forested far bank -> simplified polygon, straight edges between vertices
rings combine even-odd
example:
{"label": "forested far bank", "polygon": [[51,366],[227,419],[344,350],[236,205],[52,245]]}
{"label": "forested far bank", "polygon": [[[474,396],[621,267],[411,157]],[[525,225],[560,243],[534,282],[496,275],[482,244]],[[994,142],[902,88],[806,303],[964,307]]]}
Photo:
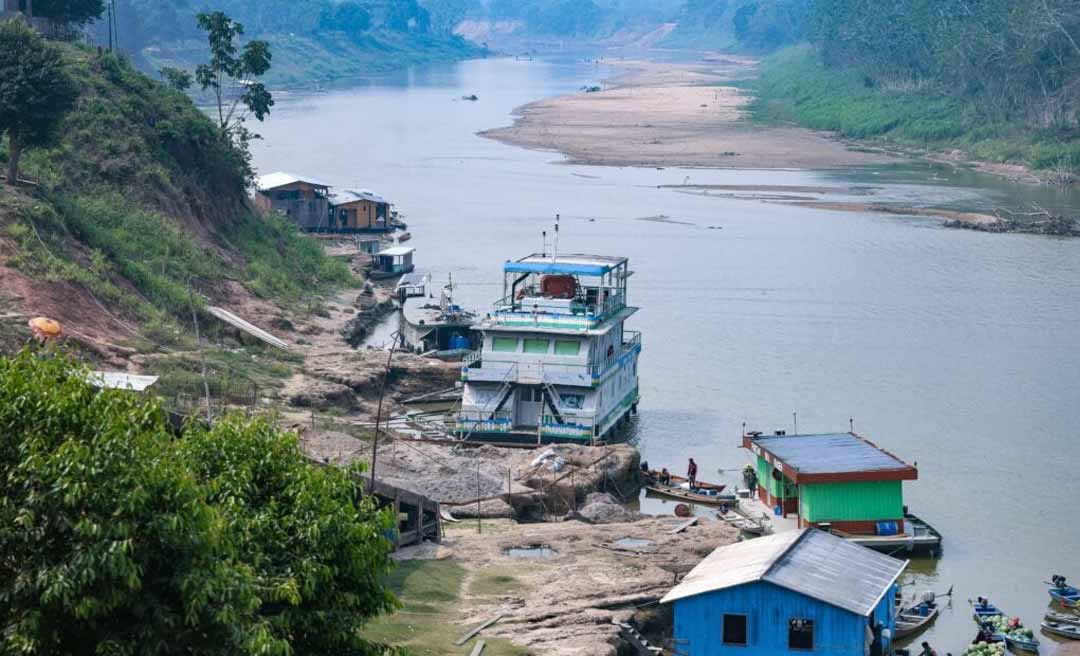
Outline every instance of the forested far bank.
{"label": "forested far bank", "polygon": [[222,11],[245,27],[244,37],[270,42],[276,60],[267,81],[275,85],[301,85],[345,77],[362,75],[419,64],[481,56],[483,49],[432,23],[431,14],[415,0],[169,0],[123,0],[115,3],[115,18],[110,36],[109,13],[88,29],[95,42],[107,44],[110,38],[146,72],[155,72],[165,66],[191,70],[205,58],[205,45],[195,18],[199,12]]}

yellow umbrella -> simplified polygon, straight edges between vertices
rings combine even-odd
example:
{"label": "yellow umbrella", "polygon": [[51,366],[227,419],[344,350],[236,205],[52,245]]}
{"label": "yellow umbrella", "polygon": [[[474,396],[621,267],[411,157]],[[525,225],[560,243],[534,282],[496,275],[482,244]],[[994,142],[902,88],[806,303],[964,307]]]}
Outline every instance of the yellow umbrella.
{"label": "yellow umbrella", "polygon": [[45,343],[61,336],[63,331],[60,323],[52,319],[45,317],[34,317],[28,323],[30,328],[35,338],[40,342]]}

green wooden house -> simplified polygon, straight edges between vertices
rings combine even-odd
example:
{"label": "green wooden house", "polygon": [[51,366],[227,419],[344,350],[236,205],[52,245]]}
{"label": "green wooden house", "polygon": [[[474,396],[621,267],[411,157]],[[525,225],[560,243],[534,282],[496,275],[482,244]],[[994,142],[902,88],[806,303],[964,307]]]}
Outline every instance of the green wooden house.
{"label": "green wooden house", "polygon": [[743,446],[751,451],[755,458],[761,501],[771,507],[781,506],[782,515],[796,514],[800,527],[827,525],[833,529],[853,534],[878,535],[904,533],[905,510],[902,481],[918,479],[916,468],[855,433],[766,436],[754,433],[743,436]]}

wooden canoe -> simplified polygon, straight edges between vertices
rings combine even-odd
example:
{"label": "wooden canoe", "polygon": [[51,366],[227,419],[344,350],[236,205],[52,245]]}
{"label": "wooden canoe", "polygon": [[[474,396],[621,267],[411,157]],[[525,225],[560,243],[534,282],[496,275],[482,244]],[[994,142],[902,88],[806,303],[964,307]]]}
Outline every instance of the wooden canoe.
{"label": "wooden canoe", "polygon": [[925,616],[920,611],[921,602],[899,611],[896,618],[895,638],[900,639],[909,638],[918,635],[928,628],[937,618],[939,614],[939,609],[937,605],[932,605]]}
{"label": "wooden canoe", "polygon": [[1049,622],[1068,624],[1076,625],[1080,625],[1080,615],[1077,615],[1069,613],[1064,613],[1053,611],[1048,611],[1045,615],[1045,619]]}
{"label": "wooden canoe", "polygon": [[1043,621],[1041,625],[1042,630],[1053,635],[1075,640],[1080,640],[1080,627],[1075,624],[1055,622],[1051,621]]}
{"label": "wooden canoe", "polygon": [[722,494],[726,486],[722,484],[714,484],[701,481],[695,481],[695,488],[689,489],[680,486],[688,483],[688,478],[674,475],[669,475],[670,484],[660,483],[660,472],[650,470],[646,487],[647,492],[655,495],[699,505],[716,506],[735,503],[735,496]]}

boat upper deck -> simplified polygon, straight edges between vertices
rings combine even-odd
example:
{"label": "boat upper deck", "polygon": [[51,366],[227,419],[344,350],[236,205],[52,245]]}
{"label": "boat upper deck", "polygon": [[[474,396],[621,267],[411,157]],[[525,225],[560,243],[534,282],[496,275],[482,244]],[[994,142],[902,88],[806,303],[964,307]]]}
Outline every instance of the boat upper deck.
{"label": "boat upper deck", "polygon": [[632,314],[637,309],[626,306],[627,279],[633,274],[628,267],[628,259],[623,257],[581,254],[559,255],[534,254],[504,264],[504,297],[494,304],[493,312],[484,319],[483,326],[487,328],[528,329],[550,331],[604,331]]}

